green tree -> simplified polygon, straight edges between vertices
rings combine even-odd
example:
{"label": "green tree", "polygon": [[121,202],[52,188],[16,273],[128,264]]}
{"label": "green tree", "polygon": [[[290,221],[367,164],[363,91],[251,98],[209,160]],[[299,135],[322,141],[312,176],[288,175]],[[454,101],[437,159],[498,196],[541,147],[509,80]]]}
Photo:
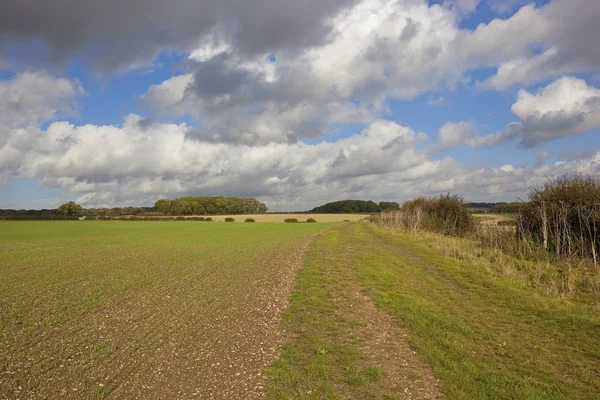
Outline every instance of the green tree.
{"label": "green tree", "polygon": [[155,211],[158,212],[165,214],[169,214],[171,210],[171,201],[167,199],[163,199],[156,201],[154,207]]}
{"label": "green tree", "polygon": [[58,211],[62,213],[64,216],[68,217],[72,217],[80,215],[83,213],[83,208],[79,205],[76,203],[72,201],[71,201],[61,205],[58,209]]}
{"label": "green tree", "polygon": [[379,203],[379,207],[380,207],[382,211],[393,210],[398,210],[400,209],[400,205],[396,202],[385,202],[383,201]]}

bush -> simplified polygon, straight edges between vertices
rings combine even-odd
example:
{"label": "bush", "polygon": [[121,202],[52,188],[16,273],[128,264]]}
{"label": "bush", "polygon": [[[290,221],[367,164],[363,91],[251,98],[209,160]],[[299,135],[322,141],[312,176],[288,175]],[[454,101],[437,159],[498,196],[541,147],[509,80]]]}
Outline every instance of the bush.
{"label": "bush", "polygon": [[529,202],[522,207],[517,218],[517,239],[522,240],[530,240],[540,244],[543,248],[557,256],[566,256],[591,257],[596,265],[600,247],[600,178],[583,177],[576,175],[572,177],[566,176],[551,180],[542,185],[533,188],[529,194]]}
{"label": "bush", "polygon": [[235,219],[231,217],[226,217],[225,220],[225,222],[235,222]]}
{"label": "bush", "polygon": [[308,223],[316,223],[317,221],[313,218],[309,218],[305,221]]}
{"label": "bush", "polygon": [[247,223],[253,223],[256,221],[252,218],[246,218],[245,221]]}
{"label": "bush", "polygon": [[189,217],[186,219],[193,221],[205,221],[205,218],[203,217]]}
{"label": "bush", "polygon": [[297,223],[299,222],[298,219],[294,218],[288,218],[284,219],[284,222],[287,223]]}
{"label": "bush", "polygon": [[207,217],[206,216],[205,221],[210,222],[212,222],[213,221],[211,217]]}
{"label": "bush", "polygon": [[175,217],[175,220],[180,221],[185,221],[186,219],[186,218],[182,216],[177,216],[179,217]]}
{"label": "bush", "polygon": [[456,194],[453,195],[448,194],[433,198],[418,198],[404,203],[400,211],[386,211],[377,216],[370,216],[368,221],[381,223],[385,225],[395,226],[418,230],[427,230],[453,236],[463,236],[474,231],[475,224],[466,204],[461,196]]}

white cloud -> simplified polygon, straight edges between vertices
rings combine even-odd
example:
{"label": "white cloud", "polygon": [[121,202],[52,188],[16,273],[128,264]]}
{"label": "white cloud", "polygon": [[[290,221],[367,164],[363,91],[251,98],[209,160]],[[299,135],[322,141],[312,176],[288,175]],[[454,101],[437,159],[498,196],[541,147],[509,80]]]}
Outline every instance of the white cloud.
{"label": "white cloud", "polygon": [[519,91],[516,102],[511,107],[512,111],[521,121],[509,124],[504,131],[483,136],[478,136],[470,138],[467,143],[473,147],[482,146],[492,146],[504,142],[519,140],[522,147],[533,147],[539,144],[564,137],[581,134],[600,127],[600,89],[588,86],[584,80],[572,77],[563,77],[551,83],[534,94],[524,90]]}
{"label": "white cloud", "polygon": [[471,69],[494,66],[503,61],[526,54],[531,43],[542,41],[551,29],[543,15],[543,10],[532,5],[525,6],[508,20],[496,19],[472,32],[458,28],[462,13],[450,2],[448,6],[429,5],[423,0],[362,0],[326,20],[330,39],[305,48],[278,52],[274,58],[267,54],[249,56],[239,51],[232,39],[219,32],[212,33],[191,55],[188,72],[151,87],[143,97],[143,102],[158,114],[190,114],[203,119],[203,137],[222,141],[247,143],[292,142],[302,137],[319,137],[337,122],[369,122],[379,115],[386,98],[411,99],[426,92],[448,87],[453,88],[465,80],[465,73]]}
{"label": "white cloud", "polygon": [[547,176],[573,172],[600,174],[600,152],[586,158],[549,165],[540,162],[535,168],[509,167],[470,170],[451,158],[433,159],[417,148],[425,136],[386,120],[375,121],[359,134],[335,142],[252,145],[217,143],[189,138],[190,127],[184,124],[148,124],[140,116],[131,115],[119,126],[72,125],[66,122],[54,122],[45,130],[10,129],[5,144],[0,149],[0,164],[4,166],[0,181],[12,177],[31,177],[44,185],[71,190],[85,206],[127,204],[152,204],[157,198],[190,195],[222,195],[255,196],[266,202],[274,210],[303,210],[334,199],[353,198],[392,199],[400,201],[420,195],[433,195],[448,191],[462,192],[468,199],[486,200],[509,200],[524,194],[529,186],[543,181]]}
{"label": "white cloud", "polygon": [[8,80],[0,81],[0,125],[7,127],[17,127],[32,124],[38,124],[44,121],[50,120],[61,114],[73,114],[72,102],[74,98],[83,94],[83,90],[78,82],[61,78],[55,78],[44,72],[23,72]]}
{"label": "white cloud", "polygon": [[600,2],[593,0],[554,0],[540,9],[538,18],[528,23],[531,31],[537,29],[532,25],[546,26],[544,35],[534,40],[530,40],[530,49],[521,55],[510,57],[501,61],[496,75],[481,84],[481,86],[501,89],[520,83],[530,83],[562,75],[583,72],[597,71],[600,67],[600,44],[596,38],[600,36],[600,25],[598,21],[600,14]]}
{"label": "white cloud", "polygon": [[455,147],[466,142],[474,133],[477,127],[473,122],[447,122],[439,129],[437,144],[433,148],[434,151],[440,151]]}
{"label": "white cloud", "polygon": [[369,191],[383,188],[395,181],[405,182],[436,174],[458,164],[450,160],[442,161],[430,160],[414,147],[423,137],[410,129],[388,121],[376,121],[360,134],[331,143],[325,142],[313,145],[301,143],[255,146],[206,142],[188,138],[191,128],[184,124],[160,124],[146,125],[139,116],[132,115],[127,118],[122,126],[75,126],[65,122],[52,122],[45,131],[11,130],[7,142],[0,150],[0,164],[8,166],[5,172],[11,176],[31,177],[46,185],[66,188],[80,194],[79,200],[87,204],[148,203],[165,196],[172,197],[188,194],[216,194],[253,196],[302,205],[314,204],[339,196],[370,196]]}

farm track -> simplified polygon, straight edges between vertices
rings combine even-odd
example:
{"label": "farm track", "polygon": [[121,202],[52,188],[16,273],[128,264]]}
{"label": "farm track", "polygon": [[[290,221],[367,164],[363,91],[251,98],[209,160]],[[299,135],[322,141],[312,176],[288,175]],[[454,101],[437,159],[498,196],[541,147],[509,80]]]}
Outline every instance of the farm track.
{"label": "farm track", "polygon": [[288,337],[280,358],[269,370],[268,393],[274,399],[439,399],[446,399],[441,383],[433,373],[431,366],[413,349],[409,340],[409,332],[396,320],[376,306],[372,298],[367,295],[358,277],[355,262],[359,255],[381,246],[379,238],[359,236],[356,232],[366,232],[363,224],[342,224],[328,231],[314,240],[307,255],[304,268],[300,272],[290,309],[285,316]]}
{"label": "farm track", "polygon": [[[191,243],[151,238],[78,238],[56,241],[0,244],[0,251],[7,256],[3,261],[4,289],[7,294],[0,302],[3,317],[0,332],[0,399],[52,398],[84,399],[91,398],[154,399],[175,398],[250,399],[262,397],[264,382],[261,373],[265,366],[276,359],[282,339],[279,322],[293,288],[294,279],[310,241],[310,233],[319,230],[312,226],[307,234],[289,234],[291,227],[285,227],[288,233],[282,238],[267,237],[241,238],[244,242],[236,243],[236,237],[216,240],[203,244],[195,240]],[[12,284],[25,291],[10,289]]]}

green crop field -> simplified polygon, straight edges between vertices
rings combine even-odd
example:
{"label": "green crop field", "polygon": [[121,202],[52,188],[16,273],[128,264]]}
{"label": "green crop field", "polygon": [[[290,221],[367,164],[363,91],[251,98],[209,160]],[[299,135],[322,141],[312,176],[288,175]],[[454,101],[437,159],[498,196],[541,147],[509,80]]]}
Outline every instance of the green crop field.
{"label": "green crop field", "polygon": [[252,399],[257,398],[302,399],[600,399],[600,315],[597,304],[585,299],[565,298],[539,290],[517,276],[509,277],[476,262],[444,255],[441,249],[463,239],[424,233],[393,232],[366,222],[300,224],[95,221],[0,222],[0,399],[42,398],[93,399]]}
{"label": "green crop field", "polygon": [[[326,224],[241,224],[182,222],[136,222],[30,221],[32,222],[0,222],[0,398],[103,398],[110,394],[111,398],[217,398],[244,397],[262,384],[257,374],[275,357],[279,339],[277,332],[280,315],[287,303],[296,271],[300,267],[309,236],[330,225]],[[229,385],[223,386],[223,376],[228,379]]]}

